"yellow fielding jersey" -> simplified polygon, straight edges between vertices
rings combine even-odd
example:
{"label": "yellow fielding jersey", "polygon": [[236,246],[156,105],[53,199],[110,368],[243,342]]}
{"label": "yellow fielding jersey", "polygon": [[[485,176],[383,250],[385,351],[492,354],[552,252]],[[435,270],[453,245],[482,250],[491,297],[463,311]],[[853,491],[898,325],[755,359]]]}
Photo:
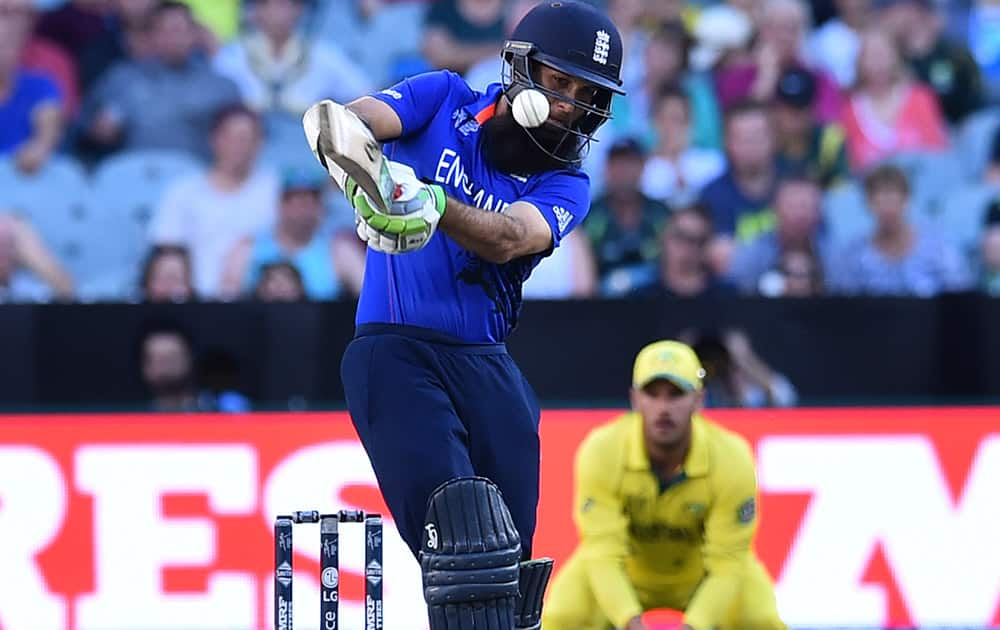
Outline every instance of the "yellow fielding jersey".
{"label": "yellow fielding jersey", "polygon": [[685,622],[697,630],[718,626],[736,597],[742,572],[752,559],[751,543],[757,526],[756,501],[757,484],[752,451],[745,439],[697,415],[692,420],[691,448],[678,475],[663,483],[651,468],[644,441],[641,417],[636,413],[628,413],[594,430],[582,443],[576,455],[574,519],[581,537],[580,553],[585,560],[592,588],[604,613],[618,627],[624,627],[629,619],[642,612],[635,588],[655,590],[688,587],[693,594],[685,609]]}

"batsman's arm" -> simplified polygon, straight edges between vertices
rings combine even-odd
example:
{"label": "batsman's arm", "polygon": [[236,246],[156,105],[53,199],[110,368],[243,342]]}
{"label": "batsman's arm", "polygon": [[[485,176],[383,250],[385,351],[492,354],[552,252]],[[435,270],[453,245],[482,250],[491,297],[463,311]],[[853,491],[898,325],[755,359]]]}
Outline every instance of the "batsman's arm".
{"label": "batsman's arm", "polygon": [[369,96],[364,96],[347,104],[346,107],[352,111],[370,128],[376,139],[381,142],[394,140],[402,135],[403,130],[402,121],[394,109],[385,103]]}
{"label": "batsman's arm", "polygon": [[519,257],[548,250],[552,243],[552,229],[534,204],[522,201],[514,202],[502,212],[489,212],[462,203],[452,198],[447,198],[445,211],[438,226],[464,248],[493,263],[502,264]]}

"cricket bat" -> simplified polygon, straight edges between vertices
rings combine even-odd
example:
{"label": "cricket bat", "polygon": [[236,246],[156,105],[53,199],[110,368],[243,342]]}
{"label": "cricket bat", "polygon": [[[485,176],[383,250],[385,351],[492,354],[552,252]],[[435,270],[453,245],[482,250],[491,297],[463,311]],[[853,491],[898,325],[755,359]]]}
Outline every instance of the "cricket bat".
{"label": "cricket bat", "polygon": [[323,100],[310,107],[304,114],[303,126],[309,146],[320,163],[341,188],[346,191],[346,180],[350,176],[367,195],[378,211],[389,215],[396,186],[391,176],[379,142],[375,139],[367,125],[353,112],[342,105],[330,100]]}

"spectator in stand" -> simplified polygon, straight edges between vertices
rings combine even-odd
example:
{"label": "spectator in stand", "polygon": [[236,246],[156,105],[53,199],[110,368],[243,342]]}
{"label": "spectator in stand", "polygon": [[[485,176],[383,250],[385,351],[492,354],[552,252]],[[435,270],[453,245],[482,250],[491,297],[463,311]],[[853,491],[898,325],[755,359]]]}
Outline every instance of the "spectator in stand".
{"label": "spectator in stand", "polygon": [[123,149],[171,149],[185,151],[206,159],[210,157],[209,137],[213,118],[220,107],[241,102],[235,83],[217,74],[197,52],[197,29],[189,8],[180,2],[165,0],[154,11],[151,26],[151,56],[144,59],[121,62],[106,72],[87,99],[81,117],[83,129],[95,145],[108,151]]}
{"label": "spectator in stand", "polygon": [[504,0],[438,0],[431,7],[426,17],[423,50],[424,55],[434,68],[446,68],[462,74],[483,59],[500,53],[505,31]]}
{"label": "spectator in stand", "polygon": [[244,102],[261,114],[269,143],[282,148],[282,160],[289,160],[297,153],[312,165],[314,158],[303,141],[301,116],[310,105],[326,98],[345,103],[371,91],[373,86],[362,69],[357,66],[338,49],[326,42],[308,38],[298,29],[305,6],[305,0],[254,0],[250,5],[250,21],[254,29],[228,44],[214,57],[213,66],[218,73],[234,81],[239,88]]}
{"label": "spectator in stand", "polygon": [[710,266],[708,247],[712,234],[712,224],[709,215],[702,209],[696,206],[676,209],[671,215],[663,232],[657,282],[631,294],[638,297],[674,297],[685,298],[726,296],[734,293],[734,287],[715,273]]}
{"label": "spectator in stand", "polygon": [[660,0],[656,2],[644,2],[642,10],[641,21],[655,29],[659,25],[668,23],[693,21],[697,18],[697,14],[701,3],[692,3],[685,0]]}
{"label": "spectator in stand", "polygon": [[26,42],[22,48],[20,64],[22,69],[28,71],[48,76],[58,87],[61,98],[64,116],[68,121],[75,115],[79,107],[80,93],[77,81],[75,64],[62,47],[37,34],[33,35],[37,14],[32,0],[1,0],[0,5],[0,20],[11,20],[16,22],[18,28],[23,30]]}
{"label": "spectator in stand", "polygon": [[995,186],[1000,185],[1000,126],[993,133],[990,143],[990,151],[987,164],[983,174],[983,182],[988,185]]}
{"label": "spectator in stand", "polygon": [[152,18],[160,0],[113,0],[115,11],[109,18],[109,34],[86,46],[81,53],[78,64],[79,83],[85,92],[90,90],[107,70],[121,62],[138,61],[153,53],[150,33]]}
{"label": "spectator in stand", "polygon": [[631,136],[640,138],[647,147],[656,142],[656,132],[650,121],[657,95],[669,86],[679,86],[686,94],[691,105],[692,135],[691,143],[700,148],[717,149],[722,147],[721,113],[710,74],[692,68],[689,63],[692,40],[683,23],[674,21],[658,24],[647,37],[643,34],[642,56],[636,55],[635,63],[630,66],[627,61],[623,68],[631,82],[626,84],[627,96],[616,99],[613,119],[605,126],[618,137]]}
{"label": "spectator in stand", "polygon": [[63,269],[36,233],[26,221],[11,214],[0,212],[0,303],[11,302],[44,302],[54,299],[70,300],[74,294],[73,281]]}
{"label": "spectator in stand", "polygon": [[741,11],[751,18],[758,27],[760,22],[766,0],[722,0],[729,6]]}
{"label": "spectator in stand", "polygon": [[[765,280],[770,281],[768,273],[780,268],[786,262],[784,254],[794,251],[815,252],[814,258],[818,258],[827,264],[831,253],[830,245],[822,236],[819,230],[821,215],[822,192],[816,182],[804,176],[785,176],[778,187],[774,203],[776,226],[773,231],[761,234],[749,242],[737,246],[733,256],[729,277],[744,293],[766,293],[769,287],[764,286]],[[793,261],[794,266],[802,261]]]}
{"label": "spectator in stand", "polygon": [[111,10],[109,0],[71,0],[61,6],[42,14],[36,25],[36,34],[62,47],[73,61],[79,58],[84,50],[92,44],[108,36],[110,32],[108,20]]}
{"label": "spectator in stand", "polygon": [[259,301],[266,302],[299,302],[307,299],[306,291],[302,277],[295,265],[289,262],[281,261],[266,264],[261,267],[258,279],[252,295]]}
{"label": "spectator in stand", "polygon": [[994,200],[990,204],[986,217],[981,240],[979,279],[979,289],[988,295],[1000,298],[1000,201]]}
{"label": "spectator in stand", "polygon": [[872,10],[872,0],[835,0],[837,15],[815,30],[809,39],[810,58],[817,66],[831,73],[840,87],[846,89],[855,83],[856,59],[860,44],[860,34],[871,24],[875,16]]}
{"label": "spectator in stand", "polygon": [[215,54],[221,46],[226,44],[235,38],[239,31],[241,16],[242,0],[180,0],[190,7],[200,30],[199,38],[209,55]]}
{"label": "spectator in stand", "polygon": [[691,67],[689,62],[692,39],[681,22],[669,22],[662,25],[652,33],[645,50],[645,74],[642,94],[646,99],[646,109],[637,111],[638,116],[652,112],[651,102],[661,89],[669,85],[677,85],[685,94],[689,103],[690,123],[690,144],[695,147],[711,150],[721,150],[723,146],[721,109],[710,74]]}
{"label": "spectator in stand", "polygon": [[284,175],[277,221],[262,232],[242,238],[227,255],[220,284],[219,296],[225,299],[233,299],[249,293],[256,285],[264,267],[273,263],[285,261],[295,267],[304,285],[306,297],[311,300],[333,300],[359,295],[365,267],[365,249],[352,228],[331,232],[322,229],[324,207],[322,199],[325,181],[322,171],[290,168]]}
{"label": "spectator in stand", "polygon": [[631,138],[617,141],[610,149],[605,166],[607,185],[602,196],[594,202],[582,226],[595,257],[601,293],[608,297],[617,297],[654,282],[660,250],[660,234],[670,212],[665,205],[646,196],[641,192],[640,181],[644,169],[645,154],[639,143]]}
{"label": "spectator in stand", "polygon": [[42,167],[56,149],[62,136],[63,122],[61,98],[58,88],[49,76],[25,70],[20,62],[29,34],[23,14],[2,12],[0,16],[0,157],[11,156],[19,170],[26,173],[33,173]]}
{"label": "spectator in stand", "polygon": [[244,413],[252,411],[252,403],[243,392],[243,378],[240,360],[230,351],[221,347],[209,347],[202,352],[197,368],[198,382],[200,387],[199,396],[199,405],[207,411],[214,411],[228,413]]}
{"label": "spectator in stand", "polygon": [[1000,100],[1000,4],[995,0],[974,0],[962,2],[948,2],[947,7],[951,24],[951,40],[967,42],[983,77],[989,101],[994,104]]}
{"label": "spectator in stand", "polygon": [[190,252],[193,264],[194,285],[198,295],[204,299],[216,299],[219,294],[219,284],[226,254],[240,238],[264,229],[275,220],[279,197],[278,180],[270,170],[257,168],[256,164],[261,137],[261,128],[257,114],[242,106],[224,108],[217,116],[211,138],[214,155],[213,163],[206,171],[178,181],[168,188],[150,224],[150,239],[154,244],[186,246]]}
{"label": "spectator in stand", "polygon": [[967,290],[972,284],[970,271],[959,251],[936,231],[919,227],[908,219],[911,189],[905,174],[898,167],[883,164],[870,172],[864,179],[866,201],[876,220],[875,232],[852,244],[833,258],[830,267],[831,290],[844,294],[889,295],[931,297],[943,292]]}
{"label": "spectator in stand", "polygon": [[846,137],[843,129],[836,123],[823,124],[816,119],[813,108],[816,87],[813,74],[796,69],[785,71],[779,82],[772,110],[777,142],[777,158],[780,171],[804,173],[817,180],[823,188],[830,188],[845,180],[850,175],[846,149]]}
{"label": "spectator in stand", "polygon": [[759,285],[760,294],[767,297],[789,297],[796,298],[815,297],[825,293],[825,283],[822,265],[813,249],[790,249],[782,253],[780,262],[774,270],[765,273],[761,278]]}
{"label": "spectator in stand", "polygon": [[751,63],[734,64],[719,69],[716,73],[716,84],[723,107],[727,108],[735,103],[748,98],[767,103],[773,99],[781,76],[787,70],[795,68],[811,73],[817,85],[814,109],[818,120],[825,122],[837,120],[840,116],[841,100],[839,88],[834,80],[825,72],[810,67],[802,57],[805,34],[809,26],[808,8],[799,0],[766,0],[761,8],[758,34]]}
{"label": "spectator in stand", "polygon": [[909,77],[894,41],[883,31],[870,30],[863,35],[858,60],[858,81],[845,109],[843,123],[847,137],[848,152],[852,169],[859,171],[866,170],[875,163],[902,152],[945,150],[949,144],[945,122],[933,91]]}
{"label": "spectator in stand", "polygon": [[193,344],[190,335],[176,325],[158,324],[143,332],[140,342],[141,374],[150,396],[149,404],[152,411],[174,413],[200,411],[196,385],[195,362]]}
{"label": "spectator in stand", "polygon": [[180,303],[195,300],[195,295],[192,278],[192,269],[190,255],[186,247],[169,245],[159,245],[151,248],[143,267],[141,279],[142,300],[149,302],[161,302]]}
{"label": "spectator in stand", "polygon": [[727,407],[745,408],[794,407],[798,400],[798,393],[789,379],[766,363],[754,350],[746,332],[738,329],[726,329],[719,331],[685,331],[680,335],[695,351],[701,360],[706,373],[704,383],[706,407],[714,408]]}
{"label": "spectator in stand", "polygon": [[691,117],[692,109],[687,94],[678,87],[668,86],[655,95],[652,109],[653,121],[657,134],[657,142],[646,161],[641,182],[643,194],[673,206],[686,205],[695,200],[706,184],[721,175],[725,168],[725,159],[719,151],[694,147],[690,144]]}
{"label": "spectator in stand", "polygon": [[586,236],[582,231],[573,230],[550,255],[541,260],[529,278],[524,282],[522,293],[524,300],[553,300],[580,299],[593,297],[598,292],[598,282],[596,264],[592,250]]}
{"label": "spectator in stand", "polygon": [[944,23],[931,0],[878,0],[877,4],[881,9],[881,24],[898,42],[909,66],[916,78],[928,85],[936,94],[942,111],[950,124],[958,125],[971,113],[981,108],[984,103],[984,88],[979,68],[968,47],[961,43],[949,41],[944,34]]}
{"label": "spectator in stand", "polygon": [[695,44],[690,53],[691,68],[699,72],[709,72],[715,75],[725,71],[753,64],[754,60],[750,47],[754,34],[754,24],[748,12],[729,4],[716,4],[707,7],[698,14],[693,30]]}
{"label": "spectator in stand", "polygon": [[414,67],[426,69],[429,64],[419,55],[424,32],[425,15],[434,0],[342,0],[338,2],[325,2],[313,3],[314,12],[310,20],[310,27],[320,39],[334,43],[363,68],[374,85],[391,85],[411,74]]}
{"label": "spectator in stand", "polygon": [[725,274],[729,267],[729,258],[736,243],[750,240],[759,234],[772,230],[774,225],[773,201],[779,179],[775,153],[775,136],[769,110],[759,103],[745,102],[732,107],[726,114],[726,134],[727,170],[703,189],[700,203],[709,211],[715,231],[711,248],[712,265],[717,273]]}
{"label": "spectator in stand", "polygon": [[141,377],[149,395],[149,407],[151,411],[169,413],[212,412],[247,412],[251,406],[247,397],[238,391],[240,370],[239,362],[226,350],[211,348],[200,349],[193,336],[185,327],[171,321],[145,322],[138,341],[138,357]]}
{"label": "spectator in stand", "polygon": [[619,30],[622,38],[623,46],[622,75],[623,85],[627,94],[635,93],[632,87],[646,72],[644,68],[644,53],[649,33],[648,24],[643,22],[645,8],[648,3],[644,0],[604,0],[602,8]]}
{"label": "spectator in stand", "polygon": [[[600,129],[597,136],[600,141],[594,144],[583,167],[592,178],[592,189],[599,190],[603,187],[603,173],[607,147],[617,139],[636,138],[648,149],[658,143],[658,133],[653,122],[655,102],[661,91],[674,86],[683,91],[689,102],[690,133],[689,145],[700,149],[717,150],[722,148],[722,119],[711,76],[707,71],[694,69],[688,63],[691,47],[691,39],[681,22],[670,22],[657,26],[648,37],[641,33],[634,38],[644,42],[641,56],[636,55],[638,63],[624,66],[631,84],[626,84],[627,96],[616,96],[613,105],[614,117]],[[744,18],[748,29],[750,22]]]}
{"label": "spectator in stand", "polygon": [[[485,57],[471,67],[465,74],[466,82],[474,89],[484,92],[488,84],[500,82],[506,65],[499,53],[495,55]],[[509,37],[516,26],[527,13],[538,4],[537,0],[514,0],[505,11],[505,36]]]}

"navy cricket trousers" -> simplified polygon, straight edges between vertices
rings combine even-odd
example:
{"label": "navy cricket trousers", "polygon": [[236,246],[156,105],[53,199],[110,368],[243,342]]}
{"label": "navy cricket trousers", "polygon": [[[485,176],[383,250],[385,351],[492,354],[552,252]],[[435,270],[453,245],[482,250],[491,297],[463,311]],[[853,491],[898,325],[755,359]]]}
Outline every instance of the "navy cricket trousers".
{"label": "navy cricket trousers", "polygon": [[404,541],[417,557],[424,527],[428,500],[433,490],[446,481],[463,476],[484,476],[494,482],[502,493],[521,538],[523,557],[529,559],[535,526],[539,487],[539,407],[534,393],[502,344],[466,344],[429,329],[394,325],[368,324],[359,327],[342,360],[341,373],[351,419],[372,463],[382,493]]}

